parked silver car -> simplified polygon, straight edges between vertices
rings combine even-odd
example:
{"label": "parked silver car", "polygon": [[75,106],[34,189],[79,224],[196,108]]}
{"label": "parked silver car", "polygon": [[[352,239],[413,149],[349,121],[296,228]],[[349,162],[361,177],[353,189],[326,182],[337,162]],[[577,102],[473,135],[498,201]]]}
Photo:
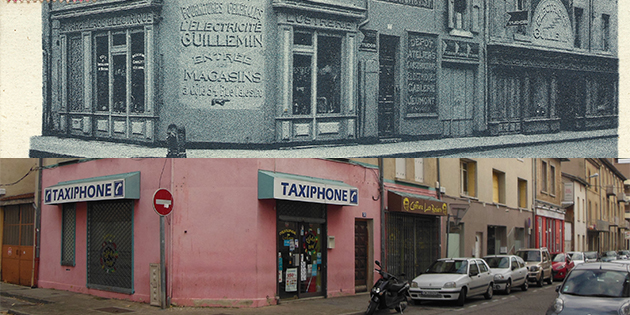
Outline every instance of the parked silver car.
{"label": "parked silver car", "polygon": [[548,315],[565,314],[609,314],[630,315],[630,264],[614,262],[595,262],[577,265],[569,274],[562,284],[557,287],[558,296],[549,307],[546,314]]}
{"label": "parked silver car", "polygon": [[424,273],[413,279],[409,294],[414,303],[418,304],[424,301],[449,300],[456,300],[458,305],[463,306],[467,297],[483,294],[486,299],[491,299],[493,296],[493,276],[489,267],[484,260],[476,258],[446,258],[435,261]]}
{"label": "parked silver car", "polygon": [[575,251],[571,252],[567,252],[567,254],[573,262],[575,266],[579,264],[584,263],[586,258],[583,252],[580,252]]}
{"label": "parked silver car", "polygon": [[528,270],[524,261],[519,257],[515,255],[491,255],[483,258],[489,266],[494,276],[494,287],[495,291],[502,291],[506,294],[510,293],[513,287],[519,287],[524,291],[528,291],[528,282],[527,280]]}
{"label": "parked silver car", "polygon": [[551,257],[546,247],[541,248],[520,249],[515,253],[525,261],[529,271],[528,274],[528,281],[532,281],[536,282],[538,286],[542,287],[545,278],[549,284],[553,284],[553,278]]}

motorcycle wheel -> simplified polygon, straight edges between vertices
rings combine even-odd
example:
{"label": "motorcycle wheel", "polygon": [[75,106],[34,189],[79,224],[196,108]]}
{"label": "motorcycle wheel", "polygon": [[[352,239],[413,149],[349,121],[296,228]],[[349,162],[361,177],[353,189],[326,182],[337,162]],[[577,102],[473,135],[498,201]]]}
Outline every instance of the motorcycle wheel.
{"label": "motorcycle wheel", "polygon": [[365,315],[370,315],[375,314],[373,313],[377,310],[378,304],[376,302],[372,301],[370,301],[370,303],[365,313]]}

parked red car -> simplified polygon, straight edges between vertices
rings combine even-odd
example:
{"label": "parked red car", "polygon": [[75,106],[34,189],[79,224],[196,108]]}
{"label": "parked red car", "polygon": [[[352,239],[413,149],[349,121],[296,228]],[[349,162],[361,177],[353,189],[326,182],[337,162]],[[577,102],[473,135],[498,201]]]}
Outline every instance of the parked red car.
{"label": "parked red car", "polygon": [[553,255],[552,262],[552,272],[554,280],[563,280],[571,269],[575,266],[574,263],[569,256],[565,253],[558,253]]}

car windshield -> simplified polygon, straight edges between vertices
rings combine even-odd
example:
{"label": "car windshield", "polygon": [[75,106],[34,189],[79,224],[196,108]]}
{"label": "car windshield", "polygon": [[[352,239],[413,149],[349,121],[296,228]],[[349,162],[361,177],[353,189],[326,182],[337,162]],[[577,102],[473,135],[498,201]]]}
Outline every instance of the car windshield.
{"label": "car windshield", "polygon": [[505,257],[487,257],[483,259],[486,261],[490,268],[499,268],[504,269],[509,268],[509,258]]}
{"label": "car windshield", "polygon": [[589,259],[597,259],[597,252],[586,252],[585,255],[586,258]]}
{"label": "car windshield", "polygon": [[437,260],[428,268],[426,273],[450,273],[463,274],[467,274],[467,270],[468,262],[465,260]]}
{"label": "car windshield", "polygon": [[613,297],[630,297],[630,278],[627,272],[596,269],[594,270],[575,270],[570,273],[568,278],[563,284],[561,290],[562,294],[568,294],[584,296]]}
{"label": "car windshield", "polygon": [[541,260],[540,257],[540,252],[538,251],[519,251],[521,252],[517,252],[517,255],[527,262],[538,262]]}
{"label": "car windshield", "polygon": [[584,258],[582,254],[583,253],[568,253],[569,257],[573,260],[584,260]]}
{"label": "car windshield", "polygon": [[555,254],[552,260],[554,262],[565,262],[566,258],[565,259],[565,254],[559,253],[561,254]]}

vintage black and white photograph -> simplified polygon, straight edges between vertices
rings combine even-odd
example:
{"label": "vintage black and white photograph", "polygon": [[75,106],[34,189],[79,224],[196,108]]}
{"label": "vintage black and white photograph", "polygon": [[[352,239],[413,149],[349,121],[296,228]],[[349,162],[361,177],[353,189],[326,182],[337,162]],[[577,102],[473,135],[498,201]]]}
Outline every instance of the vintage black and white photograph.
{"label": "vintage black and white photograph", "polygon": [[618,8],[616,0],[246,0],[215,1],[183,0],[101,0],[93,2],[51,2],[42,5],[43,84],[42,135],[31,138],[30,156],[136,157],[235,157],[260,156],[317,157],[482,155],[487,156],[541,156],[551,151],[557,156],[617,156],[619,116]]}

